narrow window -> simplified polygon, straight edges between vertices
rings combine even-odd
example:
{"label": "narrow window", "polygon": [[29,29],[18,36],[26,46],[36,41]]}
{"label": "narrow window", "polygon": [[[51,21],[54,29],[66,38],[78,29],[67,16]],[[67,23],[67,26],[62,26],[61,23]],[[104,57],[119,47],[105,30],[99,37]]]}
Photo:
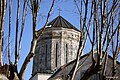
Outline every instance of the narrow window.
{"label": "narrow window", "polygon": [[66,64],[68,61],[68,45],[66,43],[65,47],[65,51],[66,57]]}
{"label": "narrow window", "polygon": [[57,62],[58,50],[58,43],[56,43],[56,50],[55,61],[55,65],[57,68]]}
{"label": "narrow window", "polygon": [[49,46],[46,44],[45,49],[46,53],[45,51],[45,65],[47,69],[47,58],[48,54],[47,56],[48,51],[47,47]]}

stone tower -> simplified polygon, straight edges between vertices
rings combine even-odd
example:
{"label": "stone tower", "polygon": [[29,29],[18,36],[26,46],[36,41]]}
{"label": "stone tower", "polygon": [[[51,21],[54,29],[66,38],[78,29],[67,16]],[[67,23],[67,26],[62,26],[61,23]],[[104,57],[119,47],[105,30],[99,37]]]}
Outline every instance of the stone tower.
{"label": "stone tower", "polygon": [[37,44],[34,58],[33,59],[33,65],[32,76],[31,80],[45,80],[53,74],[56,70],[57,69],[62,65],[66,64],[71,61],[75,59],[76,57],[80,36],[80,31],[71,24],[69,22],[59,15],[58,17],[57,17],[49,23],[48,24],[45,29],[40,38],[37,42]]}

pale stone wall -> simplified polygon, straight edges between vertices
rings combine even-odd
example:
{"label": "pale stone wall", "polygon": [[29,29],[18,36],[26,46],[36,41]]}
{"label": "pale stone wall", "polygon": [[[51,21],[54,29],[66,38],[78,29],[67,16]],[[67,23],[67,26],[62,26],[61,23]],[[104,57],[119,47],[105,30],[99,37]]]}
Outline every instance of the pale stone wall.
{"label": "pale stone wall", "polygon": [[8,80],[8,79],[5,75],[1,75],[0,73],[0,80]]}
{"label": "pale stone wall", "polygon": [[30,80],[46,80],[52,75],[50,74],[44,74],[38,73],[34,75]]}
{"label": "pale stone wall", "polygon": [[[62,36],[63,34],[62,38],[62,42],[63,48],[62,46],[62,51],[64,54],[64,60],[65,58],[66,59],[66,58],[65,54],[66,56],[66,49],[65,51],[66,47],[66,43],[68,46],[68,51],[67,53],[68,55],[67,54],[68,58],[67,58],[68,59],[67,63],[75,59],[76,57],[77,52],[78,48],[79,41],[80,33],[77,31],[70,29],[65,29],[63,30],[62,31]],[[65,60],[61,63],[67,64],[66,63],[65,61],[67,61]]]}
{"label": "pale stone wall", "polygon": [[[64,28],[60,27],[56,28],[58,27],[48,27],[50,28],[46,28],[41,37],[38,41],[37,44],[35,54],[33,61],[33,71],[32,73],[34,74],[38,72],[43,73],[52,73],[60,67],[60,66],[65,64],[75,59],[76,57],[78,47],[79,43],[80,32],[73,29]],[[66,47],[67,44],[67,49]],[[47,46],[47,50],[46,48]],[[47,56],[46,54],[47,52]]]}

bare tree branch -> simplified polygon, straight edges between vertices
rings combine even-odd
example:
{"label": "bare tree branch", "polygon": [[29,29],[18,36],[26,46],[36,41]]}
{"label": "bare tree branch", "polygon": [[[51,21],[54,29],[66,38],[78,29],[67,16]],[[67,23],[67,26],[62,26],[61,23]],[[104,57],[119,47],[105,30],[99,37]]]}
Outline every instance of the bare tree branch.
{"label": "bare tree branch", "polygon": [[[45,26],[44,27],[41,31],[36,31],[36,18],[37,18],[37,14],[39,10],[38,10],[38,8],[41,1],[38,1],[38,0],[37,1],[36,0],[33,1],[31,0],[31,5],[32,5],[32,15],[33,15],[33,38],[31,43],[31,48],[30,48],[30,51],[26,58],[26,57],[24,62],[20,70],[20,72],[19,72],[19,78],[21,80],[25,79],[23,77],[24,77],[24,72],[25,72],[26,68],[31,59],[35,54],[34,52],[35,52],[35,47],[36,47],[37,41],[41,36],[40,36],[41,34],[44,30]],[[48,16],[46,21],[48,21],[48,18],[49,18],[51,12],[54,5],[55,0],[53,0],[52,4],[48,13]],[[46,22],[47,23],[47,22]],[[46,25],[46,24],[45,25]]]}
{"label": "bare tree branch", "polygon": [[17,0],[17,10],[16,23],[16,32],[15,36],[16,34],[15,39],[15,63],[13,63],[17,66],[18,61],[17,57],[18,55],[18,51],[17,53],[18,49],[18,32],[19,22],[20,10],[20,0]]}
{"label": "bare tree branch", "polygon": [[2,51],[3,41],[3,37],[4,29],[3,31],[4,27],[4,21],[6,9],[6,0],[1,0],[0,3],[0,66],[2,66]]}
{"label": "bare tree branch", "polygon": [[10,35],[11,31],[11,14],[12,10],[11,12],[12,8],[12,0],[9,0],[9,25],[8,38],[8,58],[9,64],[11,64],[10,53],[10,37],[11,33]]}
{"label": "bare tree branch", "polygon": [[22,21],[21,28],[21,29],[19,41],[18,47],[18,51],[17,60],[19,60],[20,54],[21,43],[23,34],[24,28],[25,19],[28,11],[27,8],[28,10],[28,5],[27,7],[29,0],[25,0],[23,6]]}

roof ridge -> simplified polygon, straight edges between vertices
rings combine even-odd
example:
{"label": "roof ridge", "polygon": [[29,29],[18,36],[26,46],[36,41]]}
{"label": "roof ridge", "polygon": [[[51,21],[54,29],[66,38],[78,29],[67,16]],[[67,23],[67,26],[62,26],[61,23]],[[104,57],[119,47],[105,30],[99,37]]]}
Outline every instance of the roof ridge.
{"label": "roof ridge", "polygon": [[58,16],[47,24],[48,26],[51,25],[53,26],[51,27],[61,27],[71,29],[73,29],[77,31],[81,31],[79,30],[68,21],[66,19],[59,15],[60,16]]}

